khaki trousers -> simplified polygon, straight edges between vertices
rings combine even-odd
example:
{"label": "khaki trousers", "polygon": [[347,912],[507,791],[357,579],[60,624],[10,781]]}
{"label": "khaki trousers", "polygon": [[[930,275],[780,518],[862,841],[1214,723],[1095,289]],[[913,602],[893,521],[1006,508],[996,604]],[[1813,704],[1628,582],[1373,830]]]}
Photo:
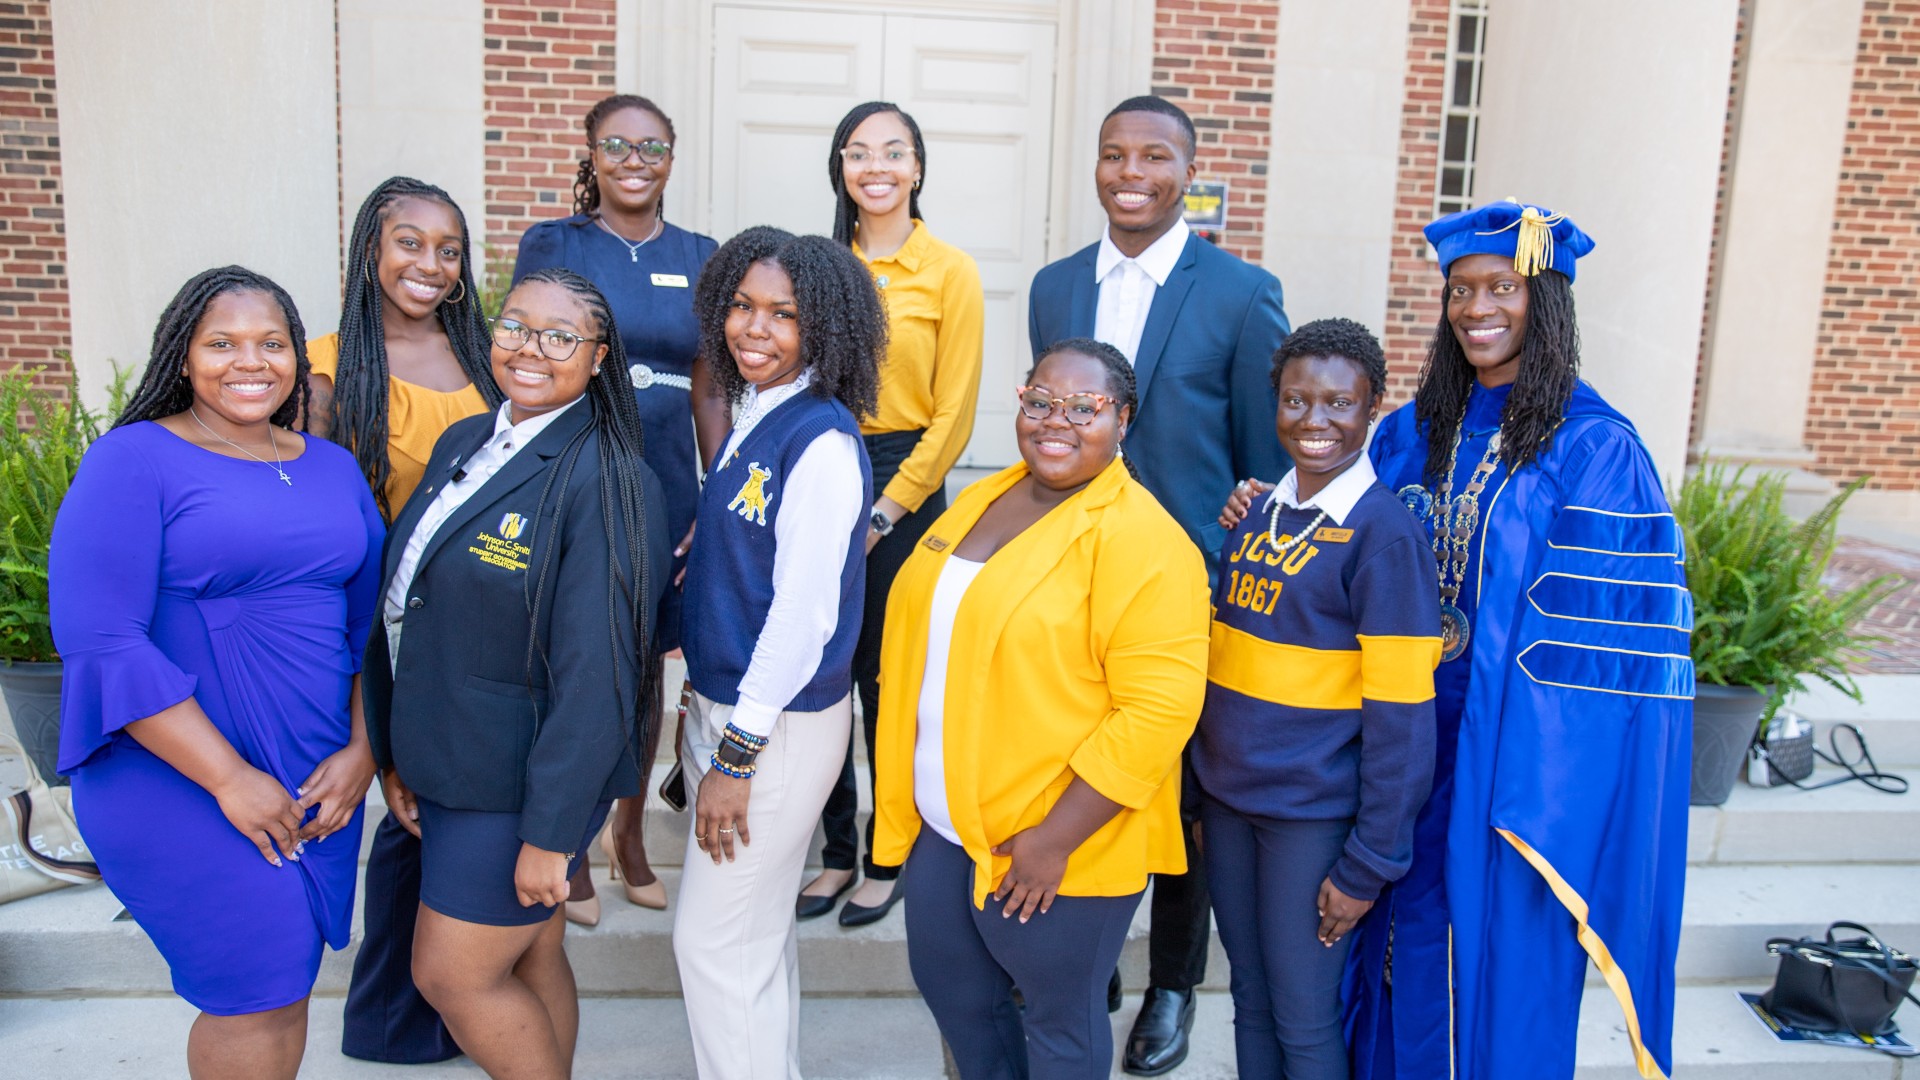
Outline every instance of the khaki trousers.
{"label": "khaki trousers", "polygon": [[[851,696],[820,712],[783,712],[758,760],[747,812],[748,845],[735,844],[735,860],[715,865],[692,838],[698,815],[691,816],[684,874],[675,911],[674,948],[699,1076],[712,1080],[794,1080],[798,1079],[799,986],[795,905],[816,823],[845,761],[851,729]],[[709,757],[734,709],[694,694],[678,753],[692,799],[709,768]]]}

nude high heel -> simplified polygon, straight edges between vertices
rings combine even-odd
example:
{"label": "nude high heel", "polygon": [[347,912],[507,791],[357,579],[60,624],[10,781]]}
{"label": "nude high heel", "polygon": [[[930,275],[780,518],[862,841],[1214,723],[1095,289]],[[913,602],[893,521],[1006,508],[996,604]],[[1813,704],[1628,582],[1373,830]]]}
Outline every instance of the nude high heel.
{"label": "nude high heel", "polygon": [[668,898],[664,883],[657,876],[653,882],[640,886],[625,882],[613,832],[612,816],[599,838],[600,846],[608,859],[613,881],[622,883],[626,899],[634,905],[654,910],[667,910]]}

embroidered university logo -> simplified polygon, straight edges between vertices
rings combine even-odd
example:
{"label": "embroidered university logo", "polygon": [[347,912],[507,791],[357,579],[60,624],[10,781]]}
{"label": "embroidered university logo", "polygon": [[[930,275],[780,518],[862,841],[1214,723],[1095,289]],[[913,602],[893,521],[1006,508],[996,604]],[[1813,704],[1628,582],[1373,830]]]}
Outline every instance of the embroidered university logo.
{"label": "embroidered university logo", "polygon": [[772,497],[765,490],[764,484],[771,476],[770,470],[762,468],[758,462],[749,462],[749,477],[727,507],[749,521],[764,526],[766,522],[765,514]]}
{"label": "embroidered university logo", "polygon": [[517,540],[524,530],[526,521],[522,515],[514,512],[504,514],[498,525],[497,532],[500,537],[507,540]]}

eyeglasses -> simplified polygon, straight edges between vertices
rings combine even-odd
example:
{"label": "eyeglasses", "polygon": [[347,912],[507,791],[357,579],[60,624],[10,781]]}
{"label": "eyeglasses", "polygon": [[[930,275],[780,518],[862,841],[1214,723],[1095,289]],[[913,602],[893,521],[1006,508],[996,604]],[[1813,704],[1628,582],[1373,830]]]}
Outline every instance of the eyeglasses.
{"label": "eyeglasses", "polygon": [[864,147],[847,147],[840,149],[839,153],[847,164],[862,166],[877,158],[888,165],[902,165],[913,157],[914,151],[903,147],[893,146],[876,153]]}
{"label": "eyeglasses", "polygon": [[655,139],[648,139],[635,142],[619,136],[609,136],[598,141],[595,145],[612,164],[623,164],[636,150],[644,164],[657,165],[671,153],[673,148],[671,144]]}
{"label": "eyeglasses", "polygon": [[518,352],[532,338],[537,338],[539,352],[550,360],[564,361],[572,357],[582,342],[602,340],[597,338],[588,338],[559,329],[535,329],[512,319],[500,318],[492,321],[492,337],[496,345],[511,352]]}
{"label": "eyeglasses", "polygon": [[1029,420],[1042,421],[1047,419],[1059,408],[1071,424],[1078,426],[1090,424],[1107,404],[1115,403],[1117,399],[1099,393],[1075,393],[1062,398],[1052,397],[1043,387],[1022,386],[1016,388],[1020,410]]}

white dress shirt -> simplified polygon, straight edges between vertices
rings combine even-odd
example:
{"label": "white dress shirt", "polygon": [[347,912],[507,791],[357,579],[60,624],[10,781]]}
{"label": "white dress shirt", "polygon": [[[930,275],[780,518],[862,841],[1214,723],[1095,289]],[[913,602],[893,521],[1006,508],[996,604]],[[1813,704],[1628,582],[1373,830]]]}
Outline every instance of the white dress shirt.
{"label": "white dress shirt", "polygon": [[1262,505],[1260,512],[1270,515],[1276,501],[1281,507],[1323,510],[1336,526],[1344,525],[1344,519],[1351,514],[1354,507],[1376,481],[1376,472],[1364,450],[1348,468],[1313,496],[1302,502],[1297,497],[1297,473],[1292,469],[1282,478]]}
{"label": "white dress shirt", "polygon": [[1184,220],[1179,220],[1136,258],[1128,258],[1112,243],[1110,226],[1103,234],[1096,260],[1095,274],[1098,287],[1094,337],[1117,348],[1132,364],[1136,356],[1153,300],[1178,263],[1191,232]]}
{"label": "white dress shirt", "polygon": [[[770,737],[780,713],[817,672],[825,647],[837,628],[841,594],[841,575],[855,526],[866,510],[860,478],[859,441],[848,433],[830,430],[817,437],[801,454],[785,480],[784,503],[775,521],[774,598],[739,687],[730,723],[755,736]],[[762,392],[752,386],[719,460],[726,462],[765,415],[810,384],[812,371],[805,368],[794,382]]]}
{"label": "white dress shirt", "polygon": [[925,666],[918,701],[914,764],[914,797],[922,822],[954,845],[962,844],[951,817],[944,761],[944,712],[951,641],[958,609],[965,592],[986,564],[950,556],[944,565],[929,606],[929,624]]}
{"label": "white dress shirt", "polygon": [[461,465],[462,478],[448,480],[439,490],[409,536],[394,575],[386,590],[383,614],[387,629],[390,660],[396,665],[407,596],[424,550],[440,527],[500,469],[559,416],[579,404],[580,397],[572,402],[514,424],[511,419],[512,401],[503,402],[496,416],[493,436]]}

